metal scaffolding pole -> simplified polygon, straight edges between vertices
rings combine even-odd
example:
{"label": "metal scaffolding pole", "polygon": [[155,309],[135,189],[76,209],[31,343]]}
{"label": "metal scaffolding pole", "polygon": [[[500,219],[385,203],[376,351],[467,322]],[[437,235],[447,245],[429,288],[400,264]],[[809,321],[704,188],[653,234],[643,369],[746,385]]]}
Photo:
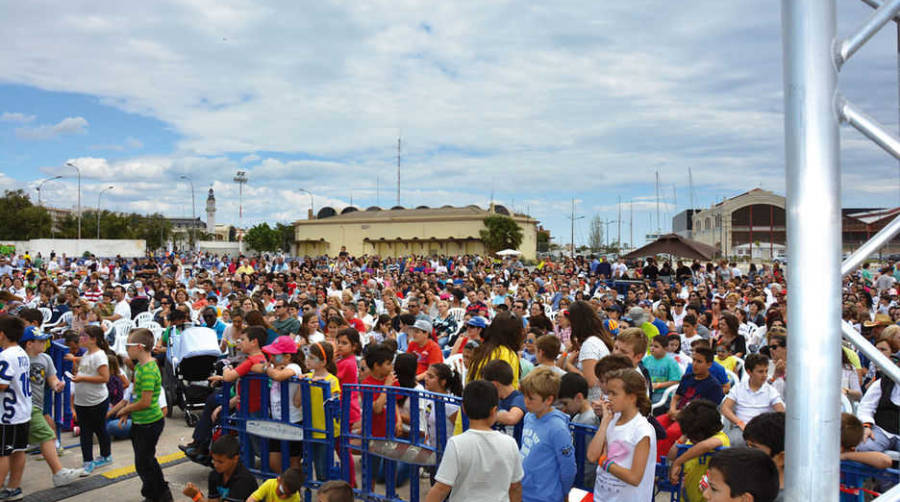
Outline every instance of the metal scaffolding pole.
{"label": "metal scaffolding pole", "polygon": [[791,327],[786,396],[786,500],[838,501],[840,417],[841,292],[840,285],[841,227],[838,118],[834,100],[837,92],[837,72],[832,48],[836,33],[835,0],[782,0],[784,73],[787,210],[787,250],[790,263],[788,309]]}

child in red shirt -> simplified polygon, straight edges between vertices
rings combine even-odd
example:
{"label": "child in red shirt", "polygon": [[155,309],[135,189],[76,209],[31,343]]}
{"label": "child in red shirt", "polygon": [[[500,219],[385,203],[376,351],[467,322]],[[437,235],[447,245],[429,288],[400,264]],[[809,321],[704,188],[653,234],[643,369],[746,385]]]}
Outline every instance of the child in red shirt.
{"label": "child in red shirt", "polygon": [[443,362],[443,356],[440,347],[430,336],[432,332],[432,324],[425,320],[421,319],[415,321],[415,324],[408,329],[412,339],[407,348],[407,353],[411,353],[417,355],[416,381],[423,381],[428,368],[433,364],[439,363]]}
{"label": "child in red shirt", "polygon": [[[393,370],[394,352],[383,344],[368,347],[365,359],[370,374],[361,383],[365,385],[384,387],[394,386],[397,382]],[[372,429],[369,437],[376,438],[386,438],[387,394],[383,392],[377,392],[373,394],[372,412]],[[369,464],[369,479],[383,483],[385,478],[383,466],[384,460],[373,456]],[[395,435],[400,433],[402,424],[396,406],[390,411],[396,415],[395,425],[396,429]],[[367,437],[366,431],[362,431],[362,436]],[[408,469],[397,469],[401,471],[408,471]],[[402,472],[396,473],[402,476]],[[366,487],[371,491],[372,487]],[[403,483],[398,482],[398,486]]]}
{"label": "child in red shirt", "polygon": [[[341,385],[359,383],[358,376],[358,369],[356,357],[362,351],[359,332],[353,328],[344,328],[339,331],[336,338],[335,355],[337,371],[337,376]],[[350,399],[350,425],[352,430],[360,422],[361,414],[358,393],[352,392],[347,395],[342,395],[342,399]],[[355,466],[351,459],[349,463],[350,477],[355,488]]]}

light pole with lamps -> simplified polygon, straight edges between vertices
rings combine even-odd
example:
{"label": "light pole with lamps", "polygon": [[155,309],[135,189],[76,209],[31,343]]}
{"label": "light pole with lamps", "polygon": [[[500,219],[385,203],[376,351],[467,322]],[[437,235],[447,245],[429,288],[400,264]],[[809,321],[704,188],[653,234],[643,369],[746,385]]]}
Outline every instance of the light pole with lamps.
{"label": "light pole with lamps", "polygon": [[196,219],[195,214],[195,204],[194,187],[191,178],[185,175],[181,175],[179,179],[187,180],[189,183],[191,188],[192,208],[192,217],[191,224],[189,228],[189,237],[192,248],[194,245],[194,220]]}
{"label": "light pole with lamps", "polygon": [[314,215],[313,196],[311,192],[303,188],[301,188],[297,189],[301,192],[307,193],[309,195],[310,203],[310,214],[309,219],[313,219]]}
{"label": "light pole with lamps", "polygon": [[100,203],[102,194],[106,191],[111,190],[115,187],[111,185],[106,188],[102,190],[98,193],[97,214],[97,239],[100,240],[100,220],[101,214]]}
{"label": "light pole with lamps", "polygon": [[42,193],[41,191],[44,184],[50,181],[56,180],[62,178],[62,176],[57,176],[49,178],[48,178],[40,182],[36,188],[36,190],[38,193],[38,206],[42,206],[41,197]]}
{"label": "light pole with lamps", "polygon": [[77,203],[78,221],[78,240],[82,239],[81,238],[81,224],[82,220],[81,201],[81,193],[80,189],[81,185],[80,169],[75,165],[71,162],[66,162],[66,165],[75,169],[77,173],[78,183]]}
{"label": "light pole with lamps", "polygon": [[[239,184],[239,226],[242,230],[242,186],[248,182],[247,171],[237,171],[233,181]],[[237,240],[242,240],[242,237]]]}

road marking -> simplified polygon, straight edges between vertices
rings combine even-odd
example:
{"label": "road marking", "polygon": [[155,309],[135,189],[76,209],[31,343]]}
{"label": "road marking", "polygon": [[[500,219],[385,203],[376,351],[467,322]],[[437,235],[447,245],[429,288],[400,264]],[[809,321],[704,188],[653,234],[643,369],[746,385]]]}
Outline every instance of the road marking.
{"label": "road marking", "polygon": [[[133,465],[118,468],[102,473],[101,476],[113,480],[120,477],[134,473],[136,470],[134,463]],[[167,455],[155,457],[161,466],[168,463],[185,457],[185,453],[181,451]]]}

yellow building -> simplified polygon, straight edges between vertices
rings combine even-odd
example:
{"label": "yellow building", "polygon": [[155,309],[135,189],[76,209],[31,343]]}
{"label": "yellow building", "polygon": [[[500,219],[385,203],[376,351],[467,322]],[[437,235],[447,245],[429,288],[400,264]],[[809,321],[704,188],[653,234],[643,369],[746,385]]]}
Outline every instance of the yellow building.
{"label": "yellow building", "polygon": [[444,206],[440,208],[430,208],[423,206],[413,209],[395,207],[387,210],[376,207],[360,210],[351,206],[343,209],[340,213],[329,207],[321,208],[315,219],[295,221],[295,256],[337,255],[343,246],[353,256],[373,254],[385,257],[394,257],[412,255],[439,255],[484,254],[485,249],[480,237],[480,231],[485,229],[483,222],[485,217],[495,214],[510,216],[523,229],[523,239],[519,249],[524,259],[535,259],[537,242],[537,220],[521,214],[513,214],[503,206],[493,205],[487,210],[472,205],[463,207]]}

